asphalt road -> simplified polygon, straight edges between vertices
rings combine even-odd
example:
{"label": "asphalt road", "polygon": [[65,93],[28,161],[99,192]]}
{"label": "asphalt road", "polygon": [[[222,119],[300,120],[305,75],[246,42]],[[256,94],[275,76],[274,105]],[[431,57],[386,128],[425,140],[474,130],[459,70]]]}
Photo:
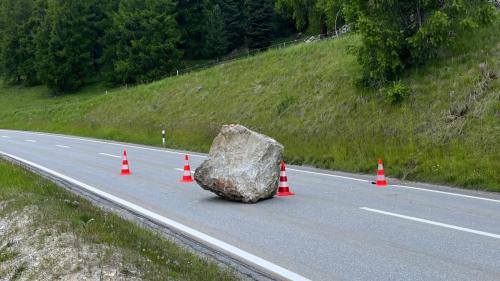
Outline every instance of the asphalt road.
{"label": "asphalt road", "polygon": [[[288,167],[287,173],[291,189],[297,195],[290,197],[277,197],[254,204],[242,204],[225,201],[193,184],[180,183],[183,164],[183,152],[136,145],[65,136],[4,130],[0,130],[0,153],[7,153],[32,162],[72,178],[226,243],[305,278],[317,280],[500,280],[500,195],[419,184],[391,185],[386,189],[373,186],[367,177],[300,167]],[[126,147],[132,172],[132,176],[120,176],[121,163],[120,156]],[[193,170],[206,158],[203,154],[192,154],[190,163]]]}

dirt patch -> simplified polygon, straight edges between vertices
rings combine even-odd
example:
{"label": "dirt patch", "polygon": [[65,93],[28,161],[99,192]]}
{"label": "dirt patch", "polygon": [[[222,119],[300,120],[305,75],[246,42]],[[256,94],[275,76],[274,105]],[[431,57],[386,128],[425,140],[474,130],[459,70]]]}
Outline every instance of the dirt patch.
{"label": "dirt patch", "polygon": [[[55,226],[45,226],[40,228],[38,224],[34,224],[38,210],[37,206],[29,206],[20,211],[15,211],[0,218],[0,280],[73,280],[143,280],[142,275],[133,262],[127,262],[125,253],[121,250],[106,245],[89,243],[72,233],[62,232]],[[0,209],[4,207],[5,203],[0,202]]]}

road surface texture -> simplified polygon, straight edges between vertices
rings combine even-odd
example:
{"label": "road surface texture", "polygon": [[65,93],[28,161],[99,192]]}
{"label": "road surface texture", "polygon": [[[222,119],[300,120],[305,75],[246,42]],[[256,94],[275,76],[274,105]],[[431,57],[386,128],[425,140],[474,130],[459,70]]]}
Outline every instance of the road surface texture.
{"label": "road surface texture", "polygon": [[[500,195],[419,184],[404,185],[396,183],[386,188],[374,187],[368,177],[293,166],[288,167],[287,173],[291,189],[297,195],[289,197],[277,197],[254,204],[235,203],[223,200],[194,184],[181,183],[184,152],[137,145],[50,134],[0,130],[0,154],[6,154],[50,170],[104,194],[119,202],[130,206],[168,223],[221,248],[242,260],[266,268],[281,279],[312,280],[500,280]],[[120,176],[121,162],[120,158],[124,148],[127,150],[132,176]],[[193,170],[207,157],[202,154],[192,154],[190,163]]]}

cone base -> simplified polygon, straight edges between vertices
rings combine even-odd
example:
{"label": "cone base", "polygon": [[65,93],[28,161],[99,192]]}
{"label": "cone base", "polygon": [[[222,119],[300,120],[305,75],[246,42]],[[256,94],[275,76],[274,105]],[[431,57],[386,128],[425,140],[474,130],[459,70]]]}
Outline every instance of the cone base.
{"label": "cone base", "polygon": [[383,180],[385,181],[377,181],[375,185],[379,187],[386,187],[388,186],[387,181]]}
{"label": "cone base", "polygon": [[182,179],[178,182],[189,183],[194,182],[193,179]]}
{"label": "cone base", "polygon": [[287,191],[289,192],[280,192],[276,193],[276,196],[292,196],[296,194],[292,192]]}
{"label": "cone base", "polygon": [[129,171],[121,171],[120,175],[131,175],[131,172]]}

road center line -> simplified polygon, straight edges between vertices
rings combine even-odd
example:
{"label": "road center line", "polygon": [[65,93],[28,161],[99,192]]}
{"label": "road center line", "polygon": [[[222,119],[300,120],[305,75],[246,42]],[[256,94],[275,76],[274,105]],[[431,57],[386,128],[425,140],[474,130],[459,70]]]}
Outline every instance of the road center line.
{"label": "road center line", "polygon": [[35,143],[38,142],[36,140],[35,140],[28,139],[24,141],[28,142]]}
{"label": "road center line", "polygon": [[98,153],[101,155],[112,157],[117,158],[122,158],[119,156],[105,153]]}
{"label": "road center line", "polygon": [[56,147],[64,148],[68,149],[71,148],[71,147],[63,145],[56,145]]}
{"label": "road center line", "polygon": [[146,217],[158,223],[176,230],[201,243],[205,244],[221,251],[227,254],[237,258],[278,277],[278,279],[294,280],[299,281],[311,281],[305,277],[243,250],[206,234],[175,221],[167,218],[147,209],[101,190],[43,166],[5,152],[0,151],[0,153],[10,158],[14,159],[38,170],[52,175],[97,195],[116,204],[126,208],[138,214]]}
{"label": "road center line", "polygon": [[418,222],[429,224],[446,228],[448,228],[461,231],[475,234],[489,237],[493,238],[500,239],[500,235],[472,229],[457,226],[443,223],[424,219],[408,216],[398,214],[370,208],[364,207],[360,207],[360,209],[367,211],[386,215],[400,218]]}

